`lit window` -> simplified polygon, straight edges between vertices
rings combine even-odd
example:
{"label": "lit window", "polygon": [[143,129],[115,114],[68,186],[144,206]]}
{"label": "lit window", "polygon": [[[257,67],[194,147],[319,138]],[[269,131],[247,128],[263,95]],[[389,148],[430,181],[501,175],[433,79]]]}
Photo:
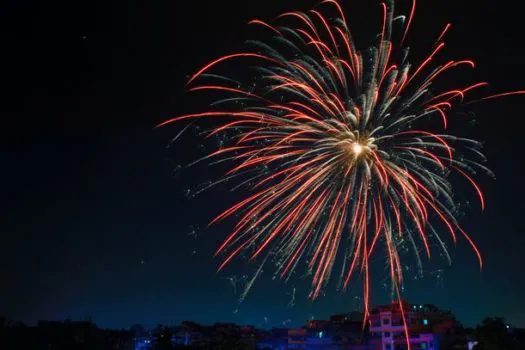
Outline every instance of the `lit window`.
{"label": "lit window", "polygon": [[429,320],[425,319],[424,318],[423,323],[426,327],[428,325],[428,321]]}

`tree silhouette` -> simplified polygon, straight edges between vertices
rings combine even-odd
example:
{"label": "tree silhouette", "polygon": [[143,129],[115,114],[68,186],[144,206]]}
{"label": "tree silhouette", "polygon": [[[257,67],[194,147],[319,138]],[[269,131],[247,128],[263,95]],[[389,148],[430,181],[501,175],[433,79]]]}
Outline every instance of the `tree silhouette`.
{"label": "tree silhouette", "polygon": [[474,349],[477,350],[505,350],[513,348],[511,344],[506,324],[503,318],[495,317],[488,318],[485,318],[481,324],[476,327],[475,335],[479,343]]}
{"label": "tree silhouette", "polygon": [[140,337],[145,335],[148,333],[143,325],[139,324],[135,324],[130,327],[130,331],[137,337]]}

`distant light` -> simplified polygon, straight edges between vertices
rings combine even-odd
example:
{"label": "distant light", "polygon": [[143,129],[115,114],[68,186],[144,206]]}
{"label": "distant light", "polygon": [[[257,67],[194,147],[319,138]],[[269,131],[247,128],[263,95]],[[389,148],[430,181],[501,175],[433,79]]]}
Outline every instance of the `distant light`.
{"label": "distant light", "polygon": [[423,323],[425,326],[428,325],[428,321],[429,320],[425,319],[424,318]]}
{"label": "distant light", "polygon": [[320,332],[319,333],[319,338],[322,338],[324,334],[324,332],[322,331]]}
{"label": "distant light", "polygon": [[507,323],[506,328],[509,329],[510,327],[509,323],[508,325]]}
{"label": "distant light", "polygon": [[476,341],[469,341],[468,344],[468,349],[471,350],[477,345],[478,345],[478,342]]}

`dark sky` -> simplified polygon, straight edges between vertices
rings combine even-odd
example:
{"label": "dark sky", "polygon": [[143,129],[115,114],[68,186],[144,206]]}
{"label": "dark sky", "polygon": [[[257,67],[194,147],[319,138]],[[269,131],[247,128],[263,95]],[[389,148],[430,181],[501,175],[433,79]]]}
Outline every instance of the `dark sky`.
{"label": "dark sky", "polygon": [[[288,319],[298,325],[310,316],[321,317],[355,308],[358,286],[343,296],[330,289],[315,304],[306,300],[306,282],[299,279],[288,284],[264,277],[236,314],[235,294],[226,277],[240,270],[235,267],[215,276],[216,261],[212,259],[213,249],[226,233],[227,225],[200,232],[197,239],[189,235],[191,225],[205,226],[210,217],[233,201],[220,190],[188,202],[183,193],[195,177],[205,179],[219,175],[211,172],[173,174],[174,167],[199,155],[199,138],[190,138],[169,151],[165,147],[178,129],[153,130],[154,124],[173,115],[204,110],[200,97],[183,92],[186,78],[211,59],[240,49],[251,34],[245,23],[255,17],[268,19],[294,7],[289,1],[194,0],[190,1],[58,1],[50,2],[19,2],[4,9],[2,41],[4,101],[1,105],[2,119],[0,191],[1,195],[0,314],[22,321],[91,317],[102,326],[127,327],[133,323],[156,324],[191,319],[208,323],[219,320],[243,323],[277,325]],[[502,315],[518,325],[525,326],[525,225],[522,219],[525,211],[523,178],[525,145],[522,141],[525,97],[516,97],[470,106],[480,122],[467,134],[486,141],[486,151],[498,181],[480,177],[480,182],[486,190],[487,209],[482,215],[474,205],[463,222],[484,252],[485,268],[480,274],[475,256],[464,241],[451,248],[454,266],[445,269],[442,283],[431,274],[423,280],[408,282],[405,297],[412,302],[429,302],[453,310],[461,321],[471,326],[485,316]],[[421,0],[409,42],[419,48],[431,43],[448,20],[455,24],[448,41],[447,58],[473,58],[479,65],[471,81],[489,80],[493,92],[525,88],[525,79],[522,17],[515,1],[462,0]],[[369,35],[375,31],[380,8],[367,1],[347,1],[349,22],[356,25],[355,35]],[[373,294],[372,303],[388,300],[388,293],[379,286]],[[286,308],[293,286],[297,288],[297,306]],[[298,2],[307,9],[311,1]],[[416,50],[414,59],[424,58]]]}

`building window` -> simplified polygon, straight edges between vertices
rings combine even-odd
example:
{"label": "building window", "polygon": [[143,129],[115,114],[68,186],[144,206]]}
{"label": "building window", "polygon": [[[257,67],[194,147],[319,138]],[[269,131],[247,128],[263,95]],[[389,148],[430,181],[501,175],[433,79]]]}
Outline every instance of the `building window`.
{"label": "building window", "polygon": [[428,343],[426,342],[424,342],[420,344],[420,348],[423,349],[428,349]]}
{"label": "building window", "polygon": [[428,320],[426,319],[423,320],[423,325],[427,326],[428,324]]}
{"label": "building window", "polygon": [[386,325],[390,324],[390,319],[389,318],[385,318],[384,320],[383,318],[383,324]]}
{"label": "building window", "polygon": [[392,350],[392,344],[388,343],[390,344],[386,344],[385,349],[386,350]]}
{"label": "building window", "polygon": [[392,335],[391,334],[390,332],[384,332],[384,337],[388,338]]}
{"label": "building window", "polygon": [[404,332],[394,332],[394,334],[393,335],[395,339],[404,339],[402,340],[406,339],[406,336]]}

